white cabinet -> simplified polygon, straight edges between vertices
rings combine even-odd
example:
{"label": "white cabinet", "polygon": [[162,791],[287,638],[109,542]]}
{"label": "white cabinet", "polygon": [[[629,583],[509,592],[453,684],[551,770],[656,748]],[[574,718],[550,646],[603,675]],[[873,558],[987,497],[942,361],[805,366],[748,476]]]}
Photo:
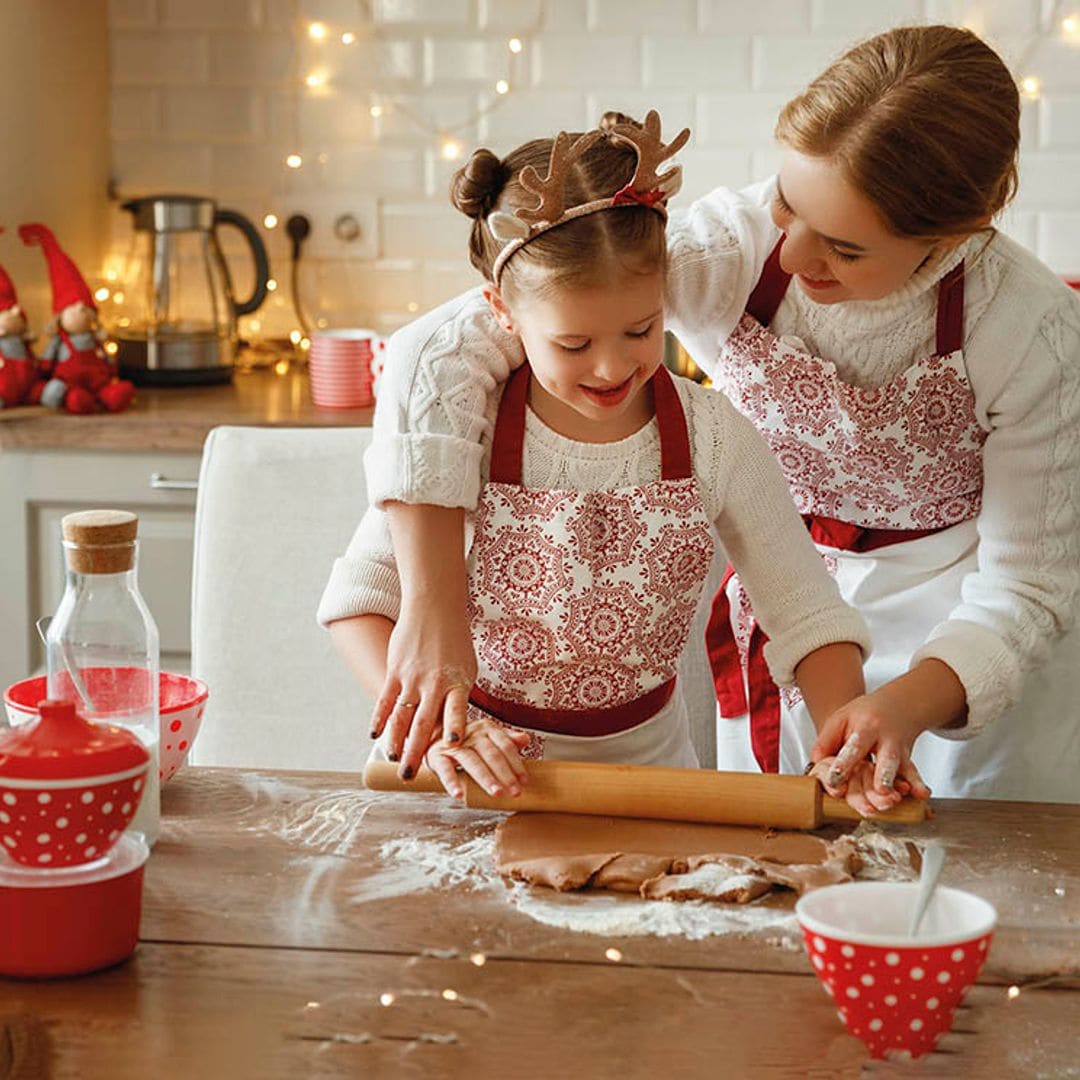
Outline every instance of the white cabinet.
{"label": "white cabinet", "polygon": [[139,516],[139,584],[160,630],[163,669],[187,671],[190,655],[190,588],[194,530],[195,490],[201,453],[2,449],[0,453],[0,688],[43,667],[44,659],[34,624],[38,617],[54,612],[65,584],[60,536],[60,519],[74,510],[108,507],[130,510]]}

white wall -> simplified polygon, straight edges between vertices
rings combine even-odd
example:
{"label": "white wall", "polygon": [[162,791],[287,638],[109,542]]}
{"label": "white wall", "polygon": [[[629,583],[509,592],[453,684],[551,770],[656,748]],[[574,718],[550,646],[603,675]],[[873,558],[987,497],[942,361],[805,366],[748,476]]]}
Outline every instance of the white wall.
{"label": "white wall", "polygon": [[3,167],[0,171],[0,222],[6,230],[0,238],[0,262],[10,274],[34,330],[52,314],[48,272],[39,248],[26,248],[16,236],[19,223],[40,220],[48,225],[88,277],[97,272],[107,241],[107,192],[110,147],[108,121],[108,12],[106,0],[33,0],[0,0],[0,19],[4,40],[4,102],[0,114],[0,145],[3,149]]}
{"label": "white wall", "polygon": [[[308,294],[323,298],[322,317],[334,324],[363,322],[389,328],[477,281],[463,255],[468,222],[449,207],[444,191],[456,163],[442,161],[439,135],[417,128],[404,110],[454,129],[465,150],[482,143],[502,153],[528,137],[592,124],[606,107],[641,115],[649,106],[659,107],[669,131],[688,123],[695,137],[684,158],[687,187],[681,202],[720,182],[737,186],[770,172],[775,161],[770,132],[778,106],[853,40],[891,25],[922,21],[965,22],[989,38],[1010,62],[1042,77],[1042,99],[1024,104],[1022,189],[1004,227],[1062,272],[1080,272],[1080,43],[1064,41],[1059,22],[1069,10],[1048,0],[594,0],[183,0],[111,0],[113,173],[124,195],[167,189],[210,193],[253,216],[304,210],[316,220]],[[344,211],[357,215],[364,233],[352,246],[335,239],[329,226]],[[469,122],[469,115],[492,104],[497,79],[510,78],[513,89],[490,114]],[[291,317],[282,307],[263,314],[264,329],[292,327]],[[315,44],[306,31],[312,19],[325,22],[329,36]],[[270,238],[283,276],[281,227]],[[311,91],[303,79],[322,71],[327,85]],[[306,163],[295,172],[282,163],[295,150]],[[506,45],[515,34],[525,46],[516,59]],[[351,46],[340,43],[346,30],[358,35]]]}

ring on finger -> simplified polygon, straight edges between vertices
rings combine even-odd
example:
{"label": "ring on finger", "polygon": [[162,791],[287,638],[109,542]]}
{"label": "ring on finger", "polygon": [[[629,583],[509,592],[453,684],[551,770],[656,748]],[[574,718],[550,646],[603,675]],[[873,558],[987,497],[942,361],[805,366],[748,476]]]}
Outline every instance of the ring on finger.
{"label": "ring on finger", "polygon": [[419,702],[411,702],[399,696],[395,703],[395,708],[399,708],[414,709],[418,707]]}

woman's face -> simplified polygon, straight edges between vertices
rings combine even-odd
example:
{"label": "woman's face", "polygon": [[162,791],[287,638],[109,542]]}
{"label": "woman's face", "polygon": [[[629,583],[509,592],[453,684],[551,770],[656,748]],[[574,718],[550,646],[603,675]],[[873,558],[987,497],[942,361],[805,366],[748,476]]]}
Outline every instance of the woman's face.
{"label": "woman's face", "polygon": [[876,207],[847,181],[839,168],[826,157],[810,156],[786,147],[780,167],[777,190],[771,206],[773,221],[787,234],[780,258],[782,268],[793,275],[804,293],[817,303],[832,304],[847,301],[880,299],[902,287],[941,241],[931,239],[902,237],[890,231]]}

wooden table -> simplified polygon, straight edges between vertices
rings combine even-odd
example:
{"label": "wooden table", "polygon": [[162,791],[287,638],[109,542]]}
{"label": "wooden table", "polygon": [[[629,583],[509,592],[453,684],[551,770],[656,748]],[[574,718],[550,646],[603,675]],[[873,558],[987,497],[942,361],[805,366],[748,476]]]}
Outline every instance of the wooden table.
{"label": "wooden table", "polygon": [[[904,834],[943,840],[950,854],[943,880],[979,892],[997,905],[1001,922],[986,969],[937,1053],[907,1066],[870,1062],[861,1043],[844,1032],[791,930],[686,938],[637,936],[612,939],[539,923],[515,908],[497,880],[420,889],[397,881],[379,846],[398,837],[455,845],[486,836],[499,816],[461,810],[436,796],[370,794],[346,774],[264,773],[188,768],[163,791],[163,834],[148,865],[140,947],[128,963],[95,976],[47,983],[0,981],[0,1017],[44,1021],[52,1047],[51,1070],[27,1075],[117,1080],[128,1077],[245,1078],[359,1076],[638,1077],[1076,1076],[1080,1043],[1080,806],[938,801],[936,819]],[[5,1041],[0,1037],[0,1078],[19,1075],[5,1066]]]}

